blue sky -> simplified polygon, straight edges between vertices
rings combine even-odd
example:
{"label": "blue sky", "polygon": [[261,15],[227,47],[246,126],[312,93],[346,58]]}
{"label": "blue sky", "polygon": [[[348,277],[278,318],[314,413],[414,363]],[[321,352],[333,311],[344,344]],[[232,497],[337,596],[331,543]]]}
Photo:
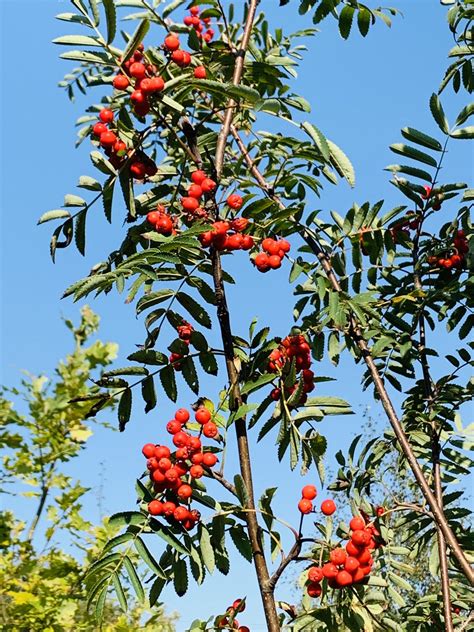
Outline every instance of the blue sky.
{"label": "blue sky", "polygon": [[[49,42],[69,29],[68,25],[53,20],[55,14],[69,9],[69,2],[46,0],[2,0],[0,7],[2,27],[2,179],[1,276],[2,300],[1,323],[1,383],[17,385],[22,368],[34,373],[51,373],[57,362],[71,347],[67,331],[60,321],[62,315],[78,320],[78,306],[59,299],[65,287],[82,276],[115,245],[121,230],[119,221],[110,229],[99,209],[89,221],[87,256],[83,259],[73,247],[58,253],[56,266],[50,261],[48,249],[51,226],[36,227],[40,213],[59,206],[65,193],[73,191],[80,174],[95,175],[89,161],[87,141],[76,151],[74,122],[89,102],[98,102],[101,93],[91,94],[72,105],[56,84],[72,66],[57,57],[63,51]],[[343,42],[332,20],[322,24],[320,33],[311,40],[294,87],[312,103],[311,121],[348,153],[356,169],[357,183],[352,191],[345,183],[325,189],[317,207],[344,214],[354,201],[386,199],[386,209],[403,203],[382,167],[395,161],[387,146],[400,140],[399,128],[407,125],[438,135],[428,109],[428,98],[437,87],[447,64],[447,53],[453,43],[445,23],[445,9],[431,0],[392,0],[405,16],[396,18],[391,31],[379,23],[364,41],[358,34]],[[86,507],[87,517],[98,521],[97,490],[101,484],[105,513],[134,508],[134,480],[142,469],[141,444],[163,438],[162,427],[176,408],[161,396],[159,407],[146,417],[138,406],[124,435],[99,430],[70,472],[92,488]],[[256,274],[243,255],[228,264],[240,279],[229,295],[235,332],[245,334],[254,315],[276,335],[285,335],[291,324],[292,295],[285,283],[288,268],[264,275]],[[235,554],[235,563],[228,578],[216,574],[199,590],[192,588],[185,600],[179,600],[170,588],[164,597],[169,610],[180,610],[179,632],[195,617],[206,617],[241,595],[248,594],[248,609],[241,621],[255,630],[265,630],[251,568]],[[349,359],[336,368],[324,361],[315,372],[336,377],[338,382],[320,388],[318,394],[340,394],[350,401],[357,415],[328,419],[319,426],[328,439],[330,455],[347,445],[364,422],[361,412],[368,406],[373,415],[379,414],[368,393],[361,393],[358,380],[361,371]],[[298,472],[288,477],[286,465],[275,467],[272,440],[251,448],[257,463],[255,476],[257,492],[281,483],[275,506],[282,518],[296,524],[298,517],[296,508],[301,482]],[[119,366],[143,337],[143,325],[121,296],[109,295],[90,304],[102,317],[100,337],[120,344]],[[448,181],[470,181],[472,174],[472,150],[465,141],[452,144],[442,176]],[[276,0],[263,0],[260,6],[273,27],[283,25],[288,32],[309,25],[309,18],[296,15],[296,0],[279,10]],[[449,119],[453,120],[465,101],[448,89],[442,100]],[[202,387],[210,397],[223,381],[204,379]],[[283,583],[278,597],[295,601],[291,583]],[[194,397],[182,386],[179,404],[187,406]],[[228,462],[231,473],[236,461]],[[113,211],[119,218],[121,208]],[[15,26],[21,18],[22,28]]]}

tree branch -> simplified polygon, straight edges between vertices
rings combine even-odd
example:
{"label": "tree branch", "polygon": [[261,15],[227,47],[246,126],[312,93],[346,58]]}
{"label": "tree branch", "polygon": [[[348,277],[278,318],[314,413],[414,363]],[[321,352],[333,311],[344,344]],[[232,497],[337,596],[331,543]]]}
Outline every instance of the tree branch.
{"label": "tree branch", "polygon": [[[474,572],[464,554],[444,514],[442,507],[440,507],[416,457],[406,434],[397,415],[382,378],[374,361],[367,343],[363,337],[357,318],[352,314],[350,320],[350,334],[360,351],[361,356],[369,371],[387,417],[392,427],[401,449],[410,466],[416,480],[426,500],[430,506],[435,522],[452,550],[453,554],[466,577],[474,586]],[[250,171],[265,194],[277,203],[282,210],[286,208],[283,203],[268,184],[251,157],[235,126],[230,125],[230,131],[238,146]],[[303,228],[302,237],[319,260],[335,292],[341,292],[339,281],[332,267],[331,262],[323,248],[313,236]]]}

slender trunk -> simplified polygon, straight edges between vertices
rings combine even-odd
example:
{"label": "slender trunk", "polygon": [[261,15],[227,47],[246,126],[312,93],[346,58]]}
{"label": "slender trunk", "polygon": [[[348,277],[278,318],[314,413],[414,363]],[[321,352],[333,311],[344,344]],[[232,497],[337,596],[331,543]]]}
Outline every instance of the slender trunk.
{"label": "slender trunk", "polygon": [[[403,454],[407,460],[424,497],[430,506],[437,527],[444,537],[460,567],[470,583],[474,585],[474,572],[447,521],[444,512],[430,486],[415,455],[386,389],[383,380],[371,355],[370,349],[362,335],[358,321],[353,314],[351,321],[350,334],[360,351],[363,359],[370,372],[376,390],[378,394],[387,417],[392,427]],[[259,185],[268,197],[272,199],[284,210],[285,206],[262,175],[249,153],[236,128],[231,125],[230,132],[234,138],[251,172]],[[302,228],[302,236],[320,262],[332,286],[334,291],[340,292],[341,288],[337,277],[333,269],[329,258],[324,250],[309,232]]]}
{"label": "slender trunk", "polygon": [[[267,626],[269,632],[279,632],[280,626],[267,564],[263,550],[256,510],[248,436],[245,417],[235,422],[240,468],[241,474],[247,491],[246,514],[247,529],[252,549],[253,558]],[[233,339],[228,308],[223,281],[220,254],[213,249],[212,258],[213,277],[217,308],[217,314],[222,338],[227,371],[230,387],[230,408],[236,410],[242,401],[239,383],[239,374],[234,362]],[[242,77],[245,55],[252,31],[256,10],[259,0],[250,0],[247,5],[247,14],[241,42],[235,54],[236,58],[232,81],[233,85],[239,85]],[[215,159],[215,169],[217,180],[221,176],[224,164],[226,146],[237,103],[231,98],[227,104],[227,108],[218,137]]]}

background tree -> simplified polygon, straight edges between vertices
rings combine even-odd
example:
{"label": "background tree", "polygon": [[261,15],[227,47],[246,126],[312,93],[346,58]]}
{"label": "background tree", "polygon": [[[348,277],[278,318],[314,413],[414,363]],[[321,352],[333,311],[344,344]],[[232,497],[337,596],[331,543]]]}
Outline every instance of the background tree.
{"label": "background tree", "polygon": [[[80,458],[95,424],[105,424],[94,418],[84,421],[90,405],[79,400],[97,393],[98,387],[92,383],[92,376],[97,370],[107,368],[117,355],[117,344],[88,341],[98,330],[99,317],[85,306],[81,311],[81,321],[77,327],[69,320],[64,321],[74,337],[74,349],[59,365],[53,378],[29,376],[22,381],[21,388],[4,388],[0,400],[0,445],[2,456],[2,497],[14,501],[15,510],[6,511],[1,514],[0,607],[0,624],[2,629],[11,631],[22,630],[96,630],[96,622],[87,613],[87,597],[84,585],[85,570],[98,555],[109,538],[115,535],[114,529],[106,525],[96,526],[82,517],[81,504],[88,490],[66,473],[69,461]],[[173,630],[172,618],[165,617],[159,607],[152,613],[137,605],[126,614],[121,613],[112,599],[104,605],[103,630],[135,630],[138,626],[166,632]]]}
{"label": "background tree", "polygon": [[[407,126],[401,133],[411,144],[395,143],[391,149],[417,165],[391,165],[393,183],[409,203],[381,213],[383,202],[355,204],[344,217],[333,211],[327,218],[312,208],[311,194],[320,194],[323,177],[335,184],[338,174],[353,184],[353,168],[346,155],[317,128],[298,114],[309,109],[305,99],[290,92],[289,79],[303,49],[292,42],[303,34],[285,35],[279,28],[273,33],[253,1],[245,3],[241,26],[231,5],[226,11],[219,1],[196,2],[181,24],[169,17],[182,3],[119,2],[119,6],[143,7],[144,11],[126,17],[141,20],[122,51],[113,46],[116,29],[115,2],[103,2],[106,31],[102,35],[99,5],[72,1],[79,14],[62,14],[59,19],[83,25],[91,34],[61,36],[55,43],[97,49],[68,51],[62,56],[84,64],[70,75],[82,85],[113,84],[114,88],[81,124],[80,139],[90,136],[102,151],[92,151],[92,163],[108,177],[104,184],[83,175],[78,186],[98,192],[89,203],[75,195],[66,195],[65,208],[45,213],[39,221],[64,220],[55,230],[51,244],[52,254],[74,241],[84,255],[86,218],[93,204],[101,198],[110,222],[113,188],[119,183],[127,206],[129,228],[121,244],[83,280],[72,285],[65,293],[76,298],[128,287],[127,303],[137,299],[137,314],[147,311],[145,343],[128,358],[140,365],[113,370],[101,384],[120,391],[119,422],[122,431],[131,417],[133,388],[140,385],[147,413],[156,406],[155,375],[171,400],[177,400],[176,370],[198,398],[195,425],[181,408],[168,431],[175,435],[172,466],[174,479],[186,476],[186,496],[214,510],[204,521],[176,503],[185,493],[160,479],[160,467],[153,462],[153,443],[144,447],[153,481],[138,484],[141,511],[118,514],[110,520],[127,528],[110,546],[127,548],[106,554],[90,568],[91,595],[97,601],[97,614],[112,584],[124,609],[121,578],[128,577],[141,600],[145,593],[127,553],[134,547],[153,573],[151,604],[171,581],[179,595],[187,592],[187,565],[198,583],[216,566],[224,574],[230,569],[224,541],[227,532],[254,562],[268,628],[277,631],[284,620],[276,614],[275,586],[290,563],[303,559],[302,519],[312,506],[308,496],[300,504],[302,518],[292,547],[274,568],[264,551],[262,532],[266,532],[274,553],[282,547],[271,505],[274,489],[265,491],[258,506],[254,493],[248,431],[259,423],[259,440],[278,427],[278,459],[288,456],[290,468],[317,466],[321,477],[325,442],[312,424],[328,414],[351,411],[342,398],[306,397],[314,385],[309,352],[318,360],[327,352],[334,364],[346,349],[365,367],[364,385],[372,384],[391,425],[390,441],[363,449],[376,464],[395,446],[424,498],[422,506],[400,507],[418,539],[419,555],[437,543],[444,612],[437,607],[438,595],[430,595],[413,614],[395,588],[408,584],[393,572],[360,583],[345,572],[339,583],[312,581],[307,590],[323,602],[292,622],[295,630],[322,622],[328,629],[401,628],[423,629],[434,624],[453,630],[451,598],[462,600],[474,575],[465,551],[468,544],[460,513],[451,509],[443,486],[469,465],[456,423],[456,412],[472,396],[461,369],[434,380],[430,369],[427,327],[436,330],[433,313],[465,337],[471,324],[469,231],[471,190],[464,190],[463,205],[441,230],[429,221],[468,185],[439,182],[448,140],[473,138],[472,127],[462,127],[474,111],[466,105],[450,127],[437,94],[430,98],[430,108],[444,141]],[[225,288],[232,280],[222,266],[226,256],[239,249],[250,250],[257,270],[264,273],[291,260],[290,283],[297,281],[295,315],[302,328],[276,338],[250,324],[248,340],[233,335]],[[316,6],[315,21],[336,14],[342,36],[348,38],[354,18],[363,37],[381,12],[356,3],[319,2],[301,2],[302,13]],[[218,444],[205,452],[221,456],[221,470],[203,470],[232,496],[230,501],[211,499],[189,460],[201,439],[200,423],[204,436]],[[377,556],[377,567],[383,575],[393,552],[393,534],[384,514],[364,517]],[[210,375],[218,372],[217,357],[223,356],[228,381],[217,404],[210,403],[200,391],[195,358]],[[449,14],[450,26],[461,44],[451,54],[469,62],[470,16],[468,4],[457,2]],[[316,542],[320,564],[340,540],[356,538],[343,521],[335,530],[330,519],[319,527],[325,538]],[[254,120],[265,113],[299,129],[296,136],[253,132]],[[232,482],[223,475],[229,427],[235,426],[240,470]],[[168,544],[158,561],[146,549],[142,536],[155,533]],[[214,306],[221,339],[211,345],[198,328],[212,328],[207,306]],[[152,23],[163,31],[163,45],[145,47],[142,42]],[[169,344],[170,358],[158,350],[166,324],[179,335]],[[469,352],[463,348],[452,362],[456,369],[472,364]],[[408,392],[399,416],[389,389]],[[95,397],[94,412],[118,395],[116,390]],[[288,236],[303,240],[295,261],[290,257]],[[369,500],[351,488],[357,511],[363,511]],[[272,395],[254,402],[256,391],[272,382]],[[192,54],[181,48],[178,33],[186,33]],[[224,623],[232,627],[236,607]],[[216,17],[219,38],[209,26]],[[135,186],[152,185],[137,196]],[[430,184],[417,184],[400,173]],[[129,375],[143,376],[134,382],[124,378]],[[371,586],[386,588],[375,596]]]}

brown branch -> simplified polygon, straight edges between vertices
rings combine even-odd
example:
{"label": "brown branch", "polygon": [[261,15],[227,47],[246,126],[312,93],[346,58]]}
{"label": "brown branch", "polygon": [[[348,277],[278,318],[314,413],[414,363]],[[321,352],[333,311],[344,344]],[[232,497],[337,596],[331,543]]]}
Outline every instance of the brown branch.
{"label": "brown branch", "polygon": [[232,483],[226,479],[218,472],[211,470],[207,471],[208,475],[217,481],[226,489],[232,494],[237,497],[238,497],[237,491],[235,487]]}
{"label": "brown branch", "polygon": [[[273,593],[268,583],[270,578],[260,535],[260,528],[257,519],[248,436],[245,418],[240,418],[235,423],[241,475],[247,491],[247,497],[245,518],[260,592],[268,631],[279,632],[280,626]],[[213,249],[211,255],[218,321],[221,333],[230,388],[230,409],[235,410],[243,402],[239,385],[239,373],[234,362],[233,338],[228,307],[224,287],[220,253]],[[250,0],[247,4],[247,14],[242,39],[236,54],[236,59],[232,81],[233,85],[240,85],[244,67],[244,58],[253,27],[258,0]],[[230,128],[234,117],[236,102],[230,99],[218,137],[215,159],[215,173],[218,181],[221,177],[224,165],[225,151]]]}
{"label": "brown branch", "polygon": [[[424,474],[395,410],[384,383],[361,331],[360,326],[355,316],[351,314],[350,323],[350,334],[360,351],[362,357],[369,371],[387,417],[392,427],[401,449],[410,466],[416,480],[424,496],[430,507],[437,526],[444,537],[463,572],[469,581],[474,585],[474,572],[455,536]],[[283,211],[286,207],[267,182],[250,155],[235,126],[231,125],[230,132],[235,140],[252,174],[261,188],[269,198],[275,201]],[[315,238],[303,226],[302,236],[320,262],[335,292],[341,292],[339,281],[332,267],[331,262],[325,251]]]}

